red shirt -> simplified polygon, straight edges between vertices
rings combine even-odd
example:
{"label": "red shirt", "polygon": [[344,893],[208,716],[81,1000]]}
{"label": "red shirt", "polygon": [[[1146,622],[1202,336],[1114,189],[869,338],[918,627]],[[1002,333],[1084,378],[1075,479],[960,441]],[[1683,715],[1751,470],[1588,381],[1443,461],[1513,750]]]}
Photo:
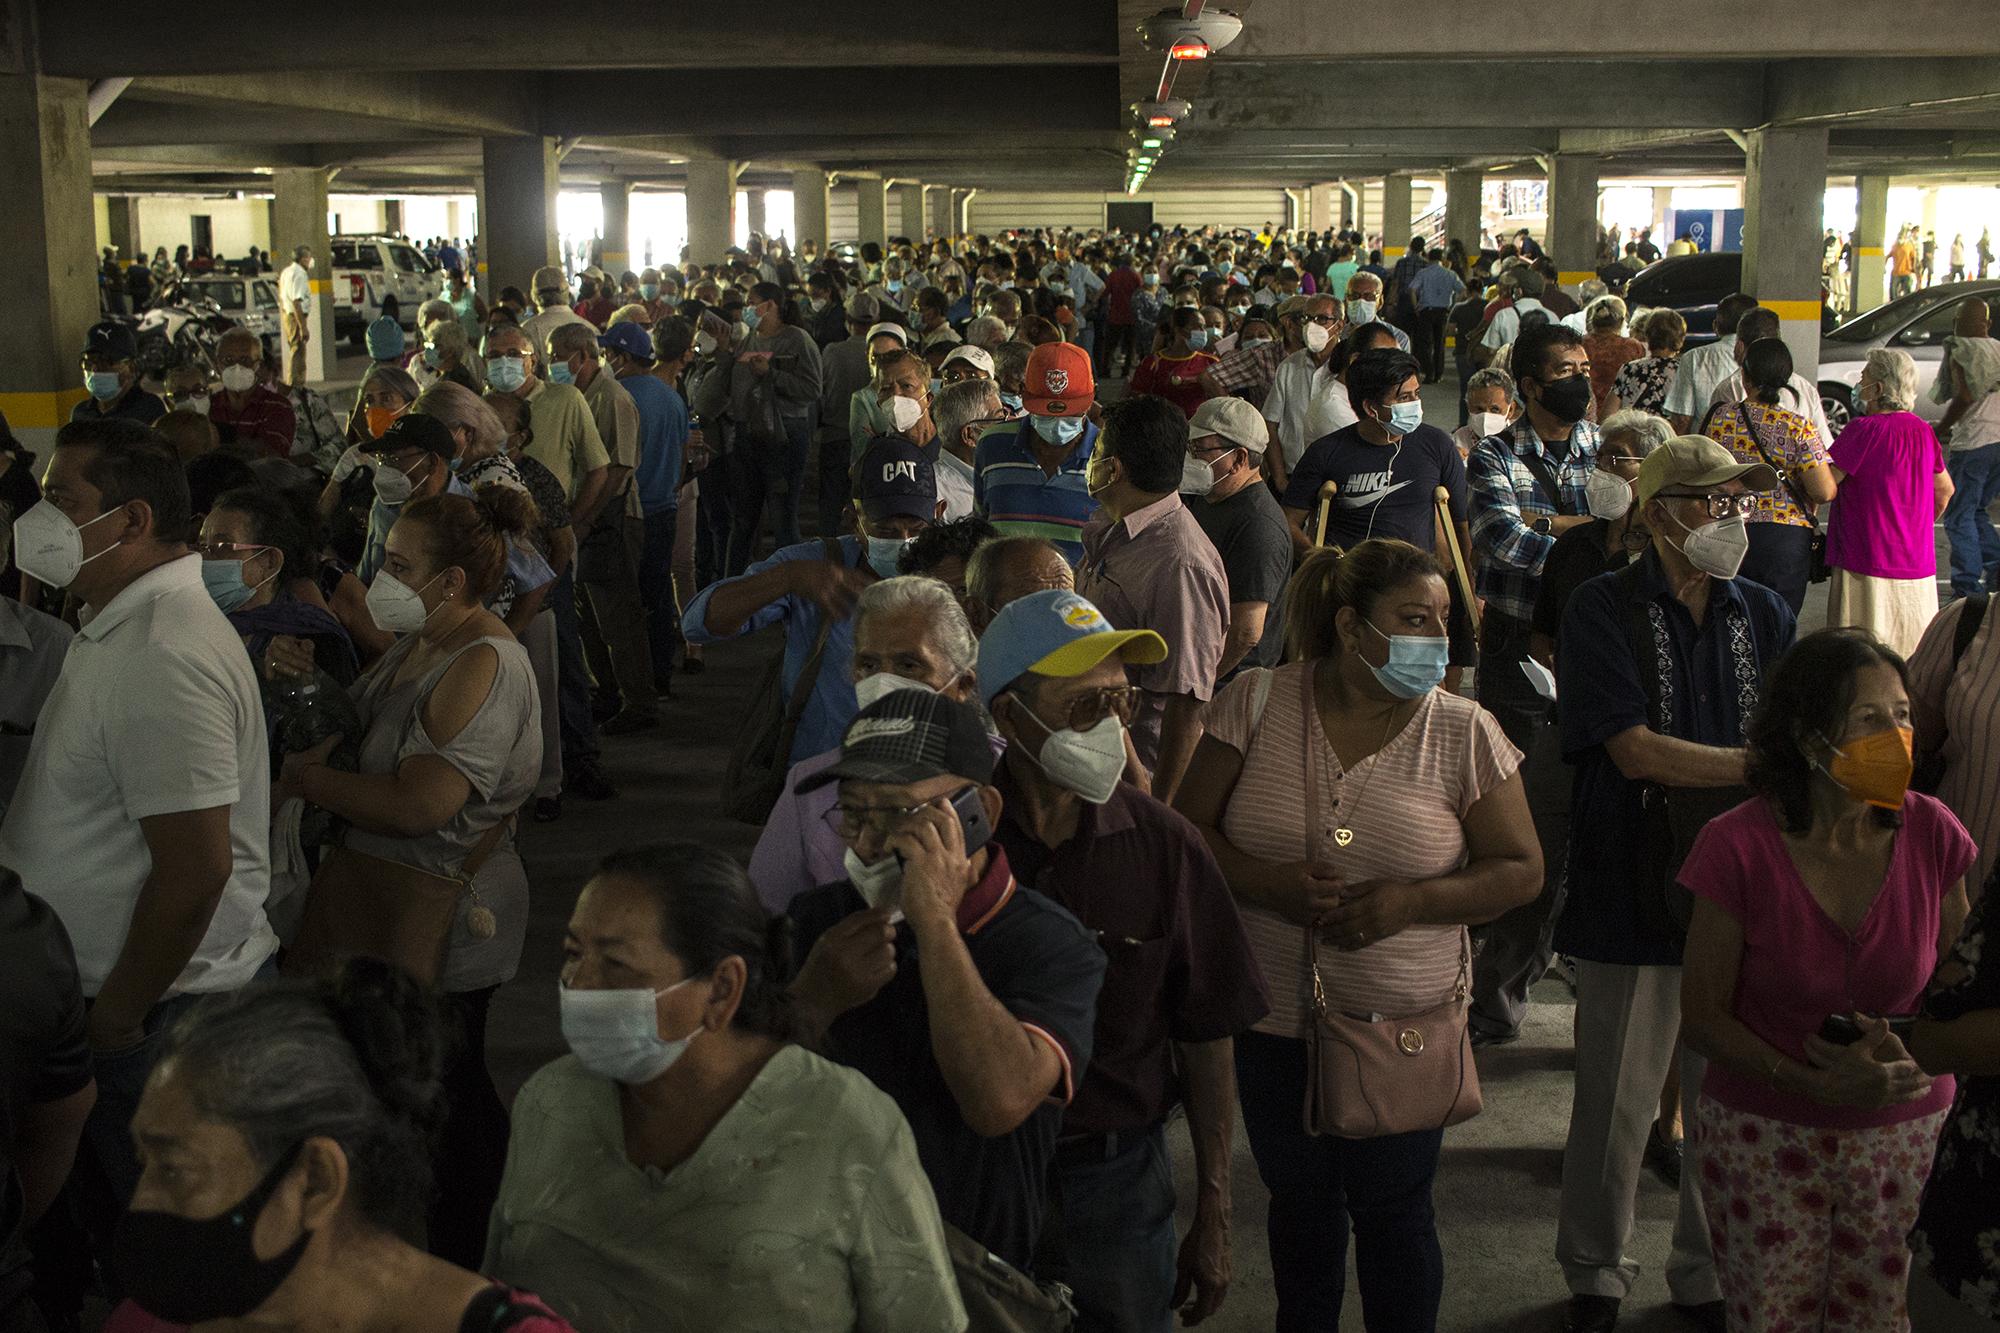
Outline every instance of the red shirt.
{"label": "red shirt", "polygon": [[280,458],[290,456],[297,425],[294,410],[285,397],[263,386],[255,386],[248,392],[240,409],[233,407],[227,391],[218,391],[211,397],[209,415],[223,443],[240,441],[252,444],[264,455]]}
{"label": "red shirt", "polygon": [[1210,396],[1199,384],[1200,375],[1217,363],[1217,358],[1205,352],[1197,352],[1178,359],[1157,355],[1146,358],[1133,373],[1127,385],[1128,394],[1158,394],[1176,403],[1190,419],[1201,403]]}
{"label": "red shirt", "polygon": [[1119,326],[1133,325],[1137,323],[1132,307],[1132,297],[1142,284],[1142,279],[1136,269],[1128,265],[1116,268],[1105,280],[1105,290],[1108,303],[1107,324]]}

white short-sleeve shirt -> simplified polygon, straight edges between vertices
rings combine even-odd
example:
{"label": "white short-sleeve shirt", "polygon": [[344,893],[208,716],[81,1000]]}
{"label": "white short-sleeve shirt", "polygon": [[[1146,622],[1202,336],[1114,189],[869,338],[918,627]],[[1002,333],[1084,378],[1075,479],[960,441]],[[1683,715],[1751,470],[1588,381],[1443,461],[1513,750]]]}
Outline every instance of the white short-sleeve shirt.
{"label": "white short-sleeve shirt", "polygon": [[0,828],[0,859],[57,912],[72,939],[85,995],[97,994],[124,945],[139,894],[153,864],[139,821],[152,816],[229,805],[233,869],[204,938],[168,993],[228,991],[247,984],[278,944],[262,908],[269,889],[268,833],[270,821],[268,747],[258,684],[243,642],[203,587],[200,557],[188,554],[144,574],[112,598],[76,635],[58,680],[38,720],[23,778]]}
{"label": "white short-sleeve shirt", "polygon": [[1734,353],[1736,335],[1730,334],[1719,337],[1715,342],[1686,350],[1678,360],[1674,378],[1666,394],[1663,406],[1666,414],[1690,417],[1698,427],[1716,388],[1738,370]]}
{"label": "white short-sleeve shirt", "polygon": [[279,278],[282,299],[285,303],[285,309],[289,311],[292,302],[297,302],[301,310],[308,314],[312,312],[312,299],[310,278],[306,269],[296,260],[282,271]]}
{"label": "white short-sleeve shirt", "polygon": [[1306,449],[1314,442],[1357,421],[1345,384],[1325,368],[1315,364],[1310,353],[1301,349],[1280,363],[1262,410],[1266,419],[1275,424],[1288,469],[1296,466]]}

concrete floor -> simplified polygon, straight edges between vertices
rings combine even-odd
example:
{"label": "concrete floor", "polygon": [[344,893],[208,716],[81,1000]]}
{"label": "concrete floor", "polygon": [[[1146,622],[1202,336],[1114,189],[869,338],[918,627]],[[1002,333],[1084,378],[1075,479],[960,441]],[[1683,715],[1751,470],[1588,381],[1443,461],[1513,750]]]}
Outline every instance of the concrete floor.
{"label": "concrete floor", "polygon": [[[720,847],[747,859],[756,830],[720,817],[714,797],[749,693],[778,639],[770,635],[711,649],[705,674],[677,678],[661,731],[605,741],[604,766],[623,794],[605,805],[571,801],[557,824],[524,826],[523,847],[534,890],[530,929],[519,975],[495,997],[488,1053],[507,1098],[535,1069],[562,1053],[555,994],[565,921],[590,868],[607,850],[640,842],[687,840]],[[1459,1333],[1555,1329],[1566,1292],[1553,1256],[1562,1144],[1566,1133],[1571,1089],[1571,997],[1561,981],[1544,981],[1520,1042],[1480,1053],[1484,1114],[1448,1133],[1435,1194],[1447,1269],[1441,1328]],[[1235,1157],[1234,1287],[1223,1309],[1206,1327],[1227,1331],[1271,1328],[1274,1307],[1265,1242],[1266,1195],[1239,1131]],[[1622,1326],[1643,1333],[1688,1327],[1669,1307],[1662,1274],[1675,1196],[1650,1175],[1642,1183],[1631,1255],[1643,1269]],[[1448,385],[1426,389],[1428,416],[1438,425],[1455,422],[1455,396]],[[1172,1130],[1176,1173],[1185,1199],[1192,1189],[1192,1157],[1184,1132]],[[1824,590],[1811,592],[1802,629],[1823,624]],[[1352,1275],[1343,1329],[1362,1328]]]}

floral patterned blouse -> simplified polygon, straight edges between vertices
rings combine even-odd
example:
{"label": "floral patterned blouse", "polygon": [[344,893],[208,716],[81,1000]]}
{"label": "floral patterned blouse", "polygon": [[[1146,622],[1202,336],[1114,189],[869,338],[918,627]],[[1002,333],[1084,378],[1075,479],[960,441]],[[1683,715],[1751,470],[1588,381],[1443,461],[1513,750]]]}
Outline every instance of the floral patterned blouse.
{"label": "floral patterned blouse", "polygon": [[[1740,463],[1764,462],[1784,472],[1814,466],[1827,466],[1830,460],[1810,420],[1783,408],[1750,401],[1714,407],[1706,428],[1706,435],[1728,449]],[[1815,521],[1794,501],[1791,491],[1782,481],[1776,489],[1760,494],[1748,522],[1763,522],[1811,528]]]}
{"label": "floral patterned blouse", "polygon": [[1618,371],[1611,388],[1611,397],[1628,407],[1658,415],[1662,415],[1666,395],[1677,369],[1679,357],[1675,356],[1645,356],[1626,362]]}
{"label": "floral patterned blouse", "polygon": [[[1938,1286],[1982,1316],[2000,1321],[2000,1077],[1961,1077],[1958,1098],[1940,1134],[1936,1156],[1910,1242],[1915,1264],[1928,1271]],[[1972,1012],[2000,1007],[2000,967],[1981,969],[1985,931],[1998,887],[1990,883],[1971,911],[1959,941],[1940,975],[1957,978],[1935,987],[1924,1003],[1927,1017],[1948,1021]]]}

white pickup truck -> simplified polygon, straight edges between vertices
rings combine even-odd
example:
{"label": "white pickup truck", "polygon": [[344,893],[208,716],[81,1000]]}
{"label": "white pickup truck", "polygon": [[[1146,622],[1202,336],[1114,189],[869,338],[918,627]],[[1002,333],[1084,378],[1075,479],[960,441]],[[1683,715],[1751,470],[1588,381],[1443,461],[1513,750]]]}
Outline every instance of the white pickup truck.
{"label": "white pickup truck", "polygon": [[336,338],[346,337],[356,349],[364,346],[366,327],[381,315],[383,298],[391,294],[396,298],[399,322],[409,331],[415,330],[418,309],[424,301],[441,294],[445,280],[441,268],[426,261],[421,251],[407,240],[384,235],[339,235],[332,237],[331,290]]}

